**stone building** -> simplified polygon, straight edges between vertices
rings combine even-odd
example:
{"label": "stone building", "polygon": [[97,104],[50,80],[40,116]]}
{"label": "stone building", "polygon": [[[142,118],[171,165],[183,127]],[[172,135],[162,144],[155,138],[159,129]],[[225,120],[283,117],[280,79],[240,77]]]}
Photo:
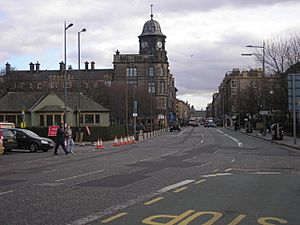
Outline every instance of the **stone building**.
{"label": "stone building", "polygon": [[[169,64],[167,56],[165,36],[162,32],[159,23],[153,19],[152,13],[150,20],[144,24],[142,32],[139,36],[139,54],[121,54],[118,50],[113,57],[113,68],[109,69],[96,69],[95,62],[85,62],[84,69],[78,70],[74,70],[69,66],[67,73],[67,81],[64,80],[64,72],[66,67],[63,62],[59,63],[58,69],[54,70],[41,70],[41,66],[39,62],[29,64],[29,70],[15,70],[8,62],[3,72],[5,74],[0,77],[0,97],[10,92],[40,92],[44,93],[55,92],[61,92],[65,90],[65,82],[67,85],[67,96],[81,93],[110,110],[111,120],[112,124],[130,125],[133,121],[133,112],[137,117],[137,122],[156,126],[158,125],[165,126],[175,116],[176,110],[176,91],[174,78],[169,69]],[[74,102],[73,106],[76,111],[80,113],[82,103],[78,97],[78,102]]]}
{"label": "stone building", "polygon": [[[162,33],[160,25],[157,21],[153,19],[153,15],[151,13],[151,19],[144,24],[142,32],[139,38],[139,54],[121,54],[118,50],[116,53],[113,60],[114,68],[114,75],[113,79],[114,85],[125,86],[125,89],[119,91],[124,98],[124,100],[129,106],[125,115],[130,119],[134,109],[133,102],[137,102],[137,109],[139,122],[154,124],[167,124],[170,119],[171,118],[175,117],[176,107],[176,90],[174,82],[174,78],[169,69],[169,65],[165,42],[166,36]],[[139,101],[138,98],[144,97],[144,100],[148,97],[148,104],[143,107],[142,104],[146,104],[143,100]],[[140,114],[139,111],[146,107],[148,111]],[[144,90],[143,97],[138,90]]]}

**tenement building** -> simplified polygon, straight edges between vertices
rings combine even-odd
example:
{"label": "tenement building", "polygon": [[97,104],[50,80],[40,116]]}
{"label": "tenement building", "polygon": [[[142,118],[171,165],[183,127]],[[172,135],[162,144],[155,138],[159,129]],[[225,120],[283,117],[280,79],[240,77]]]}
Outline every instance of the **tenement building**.
{"label": "tenement building", "polygon": [[[66,85],[67,95],[72,101],[67,102],[67,113],[70,114],[67,118],[73,118],[72,121],[66,121],[74,126],[79,125],[99,125],[98,113],[94,106],[92,110],[88,108],[83,109],[83,99],[91,99],[110,111],[110,123],[125,125],[130,128],[135,118],[137,123],[147,127],[154,127],[167,125],[169,121],[176,118],[176,90],[173,76],[170,72],[166,48],[166,36],[162,33],[161,28],[159,23],[153,19],[152,13],[151,18],[143,26],[142,33],[138,36],[139,40],[139,54],[122,54],[117,50],[113,58],[113,68],[109,69],[96,69],[95,62],[85,62],[84,68],[80,70],[74,69],[69,66],[67,73],[67,79],[65,83],[64,77],[66,67],[63,62],[59,63],[57,69],[51,70],[42,70],[39,62],[29,64],[29,70],[15,70],[8,62],[0,75],[0,98],[12,92],[24,93],[41,92],[45,94],[54,93],[61,97]],[[10,122],[15,122],[18,124],[22,114],[29,112],[32,109],[26,108],[26,104],[20,105],[18,110],[16,105],[13,112],[3,111],[0,110],[0,118],[9,118]],[[54,107],[55,102],[51,102],[52,106],[43,108],[44,118],[51,118],[64,118],[59,116],[64,114],[64,108],[61,102]],[[42,122],[36,126],[45,126],[50,124],[52,120],[46,123]],[[52,109],[48,112],[44,110],[47,108]]]}

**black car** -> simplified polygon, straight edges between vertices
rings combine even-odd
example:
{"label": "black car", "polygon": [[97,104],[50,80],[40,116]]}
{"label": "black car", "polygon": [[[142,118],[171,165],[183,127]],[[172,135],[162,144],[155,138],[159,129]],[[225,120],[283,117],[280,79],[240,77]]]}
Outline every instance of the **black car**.
{"label": "black car", "polygon": [[46,152],[54,147],[54,143],[52,139],[42,137],[35,133],[29,130],[25,129],[24,129],[12,128],[14,129],[9,129],[16,135],[17,141],[17,148],[19,149],[23,149],[30,150],[30,152],[36,152],[39,150],[43,150],[41,151]]}
{"label": "black car", "polygon": [[177,123],[175,123],[171,125],[170,128],[170,132],[173,132],[175,130],[180,131],[181,129],[180,130],[180,125]]}
{"label": "black car", "polygon": [[9,151],[9,150],[17,148],[18,144],[17,146],[17,141],[16,136],[13,132],[8,129],[4,128],[1,128],[0,131],[0,139],[2,139],[3,143],[3,147],[5,148],[4,151]]}

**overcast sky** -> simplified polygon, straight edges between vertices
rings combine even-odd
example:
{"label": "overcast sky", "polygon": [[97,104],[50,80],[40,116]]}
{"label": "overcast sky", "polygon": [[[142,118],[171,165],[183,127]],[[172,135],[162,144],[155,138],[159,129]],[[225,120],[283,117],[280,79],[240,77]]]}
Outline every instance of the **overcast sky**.
{"label": "overcast sky", "polygon": [[141,33],[144,23],[150,19],[150,5],[153,4],[154,19],[160,23],[163,34],[167,36],[166,43],[171,73],[174,75],[179,99],[187,101],[197,109],[205,108],[212,100],[212,94],[218,91],[218,87],[226,73],[234,68],[246,69],[260,67],[253,57],[242,57],[240,53],[255,53],[254,49],[245,48],[246,45],[261,45],[263,41],[281,38],[298,33],[300,29],[300,0],[151,0],[50,0],[0,0],[0,26],[1,30],[0,43],[0,68],[4,68],[7,61],[17,69],[29,70],[29,63],[39,61],[42,69],[59,69],[59,61],[63,61],[63,41],[64,21],[75,24],[67,32],[67,63],[75,69],[77,65],[77,34],[82,28],[86,28],[87,32],[81,34],[81,61],[95,61],[97,69],[113,67],[112,62],[113,55],[117,49],[122,53],[138,53],[139,49],[138,37]]}

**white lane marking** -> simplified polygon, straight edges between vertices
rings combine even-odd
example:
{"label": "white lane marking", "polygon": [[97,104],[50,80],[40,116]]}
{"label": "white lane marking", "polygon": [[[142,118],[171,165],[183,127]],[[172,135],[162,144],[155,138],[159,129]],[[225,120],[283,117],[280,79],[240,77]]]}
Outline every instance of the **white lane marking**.
{"label": "white lane marking", "polygon": [[228,176],[233,174],[231,173],[216,173],[214,174],[202,175],[202,177],[207,178],[211,177],[224,176]]}
{"label": "white lane marking", "polygon": [[244,144],[237,139],[227,134],[226,134],[223,132],[219,130],[217,130],[218,132],[231,139],[235,142],[236,142],[239,147],[242,147],[243,145]]}
{"label": "white lane marking", "polygon": [[233,163],[237,160],[235,159],[233,159],[232,158],[231,163]]}
{"label": "white lane marking", "polygon": [[14,190],[8,190],[10,191],[0,192],[0,195],[8,194],[14,192]]}
{"label": "white lane marking", "polygon": [[164,193],[171,190],[185,185],[191,183],[195,181],[196,180],[184,180],[184,181],[168,186],[163,188],[158,191],[158,193]]}
{"label": "white lane marking", "polygon": [[268,171],[270,172],[266,171],[265,172],[263,171],[259,172],[253,172],[250,174],[264,175],[277,175],[282,173],[280,172],[274,172]]}
{"label": "white lane marking", "polygon": [[95,171],[88,173],[82,174],[74,176],[61,179],[57,180],[54,181],[57,182],[68,180],[77,178],[85,176],[87,176],[103,172],[105,170],[97,170],[99,171]]}

